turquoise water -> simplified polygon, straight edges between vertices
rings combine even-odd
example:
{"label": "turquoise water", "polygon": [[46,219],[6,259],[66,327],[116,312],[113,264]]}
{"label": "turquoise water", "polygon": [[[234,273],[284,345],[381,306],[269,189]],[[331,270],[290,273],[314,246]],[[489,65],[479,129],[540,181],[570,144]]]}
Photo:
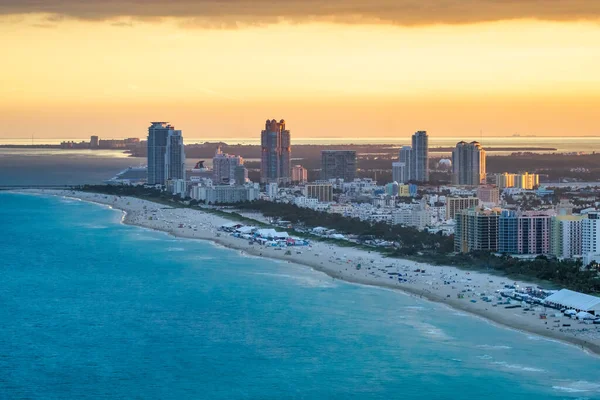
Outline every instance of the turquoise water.
{"label": "turquoise water", "polygon": [[307,268],[243,255],[208,243],[174,238],[162,233],[122,225],[120,212],[74,200],[0,193],[0,250],[3,260],[0,264],[0,399],[140,398],[145,399],[519,399],[600,398],[600,359],[570,346],[488,324],[482,320],[393,291],[343,283]]}

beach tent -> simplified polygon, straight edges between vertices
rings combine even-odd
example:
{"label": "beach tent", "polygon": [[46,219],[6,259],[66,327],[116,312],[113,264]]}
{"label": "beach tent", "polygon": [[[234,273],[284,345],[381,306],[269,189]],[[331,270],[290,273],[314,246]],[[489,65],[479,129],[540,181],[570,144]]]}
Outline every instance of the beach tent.
{"label": "beach tent", "polygon": [[272,238],[277,237],[277,232],[274,230],[276,229],[259,229],[254,233],[257,235],[264,238]]}
{"label": "beach tent", "polygon": [[548,305],[555,306],[559,308],[564,308],[573,309],[577,311],[585,311],[592,314],[600,315],[600,297],[593,296],[573,291],[567,289],[563,289],[544,299],[544,303]]}
{"label": "beach tent", "polygon": [[256,229],[255,227],[251,226],[243,226],[237,229],[236,228],[236,232],[238,232],[242,234],[248,234],[252,232],[252,231]]}
{"label": "beach tent", "polygon": [[589,313],[583,311],[576,314],[576,318],[579,320],[595,319],[595,316]]}
{"label": "beach tent", "polygon": [[568,310],[567,310],[563,313],[566,315],[573,315],[577,314],[577,311],[572,309]]}

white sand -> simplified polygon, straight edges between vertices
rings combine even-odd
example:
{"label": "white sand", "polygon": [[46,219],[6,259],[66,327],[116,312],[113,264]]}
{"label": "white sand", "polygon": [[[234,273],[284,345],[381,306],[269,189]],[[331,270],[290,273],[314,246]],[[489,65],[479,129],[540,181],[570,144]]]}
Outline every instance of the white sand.
{"label": "white sand", "polygon": [[[385,257],[376,252],[336,246],[320,242],[312,242],[311,247],[290,247],[292,255],[285,255],[285,250],[253,244],[242,238],[236,238],[218,230],[220,226],[231,221],[212,214],[188,208],[170,208],[165,205],[130,197],[119,197],[83,192],[51,190],[31,190],[27,192],[71,197],[103,204],[125,211],[125,223],[167,232],[180,237],[210,240],[252,255],[274,258],[309,266],[333,277],[347,281],[396,289],[434,301],[444,303],[456,309],[462,310],[515,329],[526,331],[572,343],[600,354],[600,325],[589,325],[563,316],[550,317],[559,311],[548,309],[548,320],[540,319],[539,315],[545,308],[539,305],[535,311],[524,312],[522,308],[506,309],[504,305],[493,306],[500,295],[495,291],[503,288],[505,284],[515,284],[510,279],[477,272],[467,272],[454,267],[436,266],[405,260]],[[479,300],[482,293],[494,297],[492,304]],[[389,273],[401,274],[408,282],[399,282],[397,276]],[[537,286],[521,282],[516,282],[521,286]],[[458,293],[463,293],[464,298],[458,299]],[[563,327],[562,323],[569,323],[571,327]],[[425,273],[413,271],[424,268]],[[357,264],[361,264],[361,268],[357,270]]]}

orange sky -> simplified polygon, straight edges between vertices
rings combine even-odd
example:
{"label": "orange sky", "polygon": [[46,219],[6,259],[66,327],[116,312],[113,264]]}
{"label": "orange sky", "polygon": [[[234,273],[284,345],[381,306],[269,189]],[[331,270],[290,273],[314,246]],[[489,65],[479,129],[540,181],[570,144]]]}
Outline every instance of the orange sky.
{"label": "orange sky", "polygon": [[600,134],[598,114],[600,103],[600,24],[592,21],[544,21],[525,19],[468,23],[410,25],[363,22],[350,24],[327,21],[288,21],[227,29],[183,23],[181,18],[135,19],[113,16],[95,19],[76,17],[51,18],[36,13],[0,16],[0,46],[4,51],[0,77],[0,138],[83,138],[95,133],[103,137],[144,136],[150,120],[169,120],[188,137],[257,137],[266,118],[285,118],[295,137],[364,137],[407,136],[422,128],[437,136],[477,136],[482,129],[489,136],[520,134],[580,136]]}

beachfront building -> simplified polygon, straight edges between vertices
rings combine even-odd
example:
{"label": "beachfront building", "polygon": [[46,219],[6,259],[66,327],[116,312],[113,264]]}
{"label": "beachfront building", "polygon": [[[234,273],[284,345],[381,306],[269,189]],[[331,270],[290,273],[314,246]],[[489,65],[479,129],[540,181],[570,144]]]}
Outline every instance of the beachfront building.
{"label": "beachfront building", "polygon": [[498,252],[505,254],[534,255],[548,254],[550,249],[550,229],[552,216],[551,212],[527,211],[522,212],[505,210],[500,215],[498,227]]}
{"label": "beachfront building", "polygon": [[316,199],[320,202],[333,202],[333,186],[330,184],[307,184],[304,189],[306,198],[312,198]]}
{"label": "beachfront building", "polygon": [[492,205],[493,206],[498,206],[500,199],[499,189],[495,186],[491,185],[482,185],[477,188],[477,197],[480,201],[482,203],[488,206]]}
{"label": "beachfront building", "polygon": [[167,139],[167,143],[164,162],[165,166],[165,182],[171,180],[181,180],[185,181],[186,177],[185,159],[186,161],[184,144],[181,130],[170,130]]}
{"label": "beachfront building", "polygon": [[466,185],[475,186],[485,184],[486,178],[486,153],[479,143],[475,141],[468,143],[461,141],[456,146],[452,153],[452,183],[456,185]]}
{"label": "beachfront building", "polygon": [[501,211],[499,208],[489,209],[476,207],[461,211],[455,215],[455,233],[454,244],[455,252],[462,253],[467,253],[473,251],[485,251],[496,252],[498,248],[498,223]]}
{"label": "beachfront building", "polygon": [[357,166],[356,151],[344,150],[323,150],[321,153],[321,180],[342,179],[346,182],[353,182],[356,176]]}
{"label": "beachfront building", "polygon": [[455,218],[456,214],[463,210],[469,209],[478,206],[480,202],[479,198],[470,196],[471,197],[446,197],[446,218],[447,220]]}
{"label": "beachfront building", "polygon": [[560,259],[571,259],[582,256],[582,229],[585,216],[581,215],[567,215],[559,215],[552,217],[551,228],[550,254]]}
{"label": "beachfront building", "polygon": [[236,168],[243,165],[243,158],[239,156],[236,156],[223,153],[219,145],[213,158],[213,181],[215,185],[232,184],[244,184],[236,182]]}
{"label": "beachfront building", "polygon": [[290,131],[286,129],[285,120],[278,121],[274,120],[267,120],[265,124],[265,128],[261,133],[261,177],[260,179],[262,183],[278,183],[283,184],[291,182],[291,138]]}
{"label": "beachfront building", "polygon": [[[169,176],[166,170],[166,160],[167,148],[171,135],[176,137],[171,144],[170,150],[174,152],[173,156],[169,158],[170,163],[172,161],[175,166],[181,163],[181,158],[186,159],[182,148],[178,148],[178,139],[181,138],[180,146],[183,146],[183,140],[181,137],[181,131],[175,131],[174,127],[166,122],[152,122],[148,129],[147,146],[147,154],[148,176],[147,183],[151,185],[165,185],[167,179],[173,179],[175,176]],[[177,168],[173,168],[173,172],[177,174]]]}
{"label": "beachfront building", "polygon": [[196,200],[203,201],[207,204],[223,204],[236,203],[248,201],[253,201],[258,199],[260,195],[260,189],[256,185],[237,186],[228,185],[208,186],[193,186],[191,193],[191,197]]}
{"label": "beachfront building", "polygon": [[292,182],[299,183],[304,183],[308,181],[307,169],[305,168],[301,165],[296,165],[292,167]]}
{"label": "beachfront building", "polygon": [[428,182],[429,180],[428,146],[428,136],[426,131],[417,131],[412,137],[411,167],[410,173],[412,174],[410,179],[419,182]]}
{"label": "beachfront building", "polygon": [[588,265],[593,262],[600,263],[600,212],[596,211],[588,213],[586,218],[582,221],[582,252],[584,265]]}

